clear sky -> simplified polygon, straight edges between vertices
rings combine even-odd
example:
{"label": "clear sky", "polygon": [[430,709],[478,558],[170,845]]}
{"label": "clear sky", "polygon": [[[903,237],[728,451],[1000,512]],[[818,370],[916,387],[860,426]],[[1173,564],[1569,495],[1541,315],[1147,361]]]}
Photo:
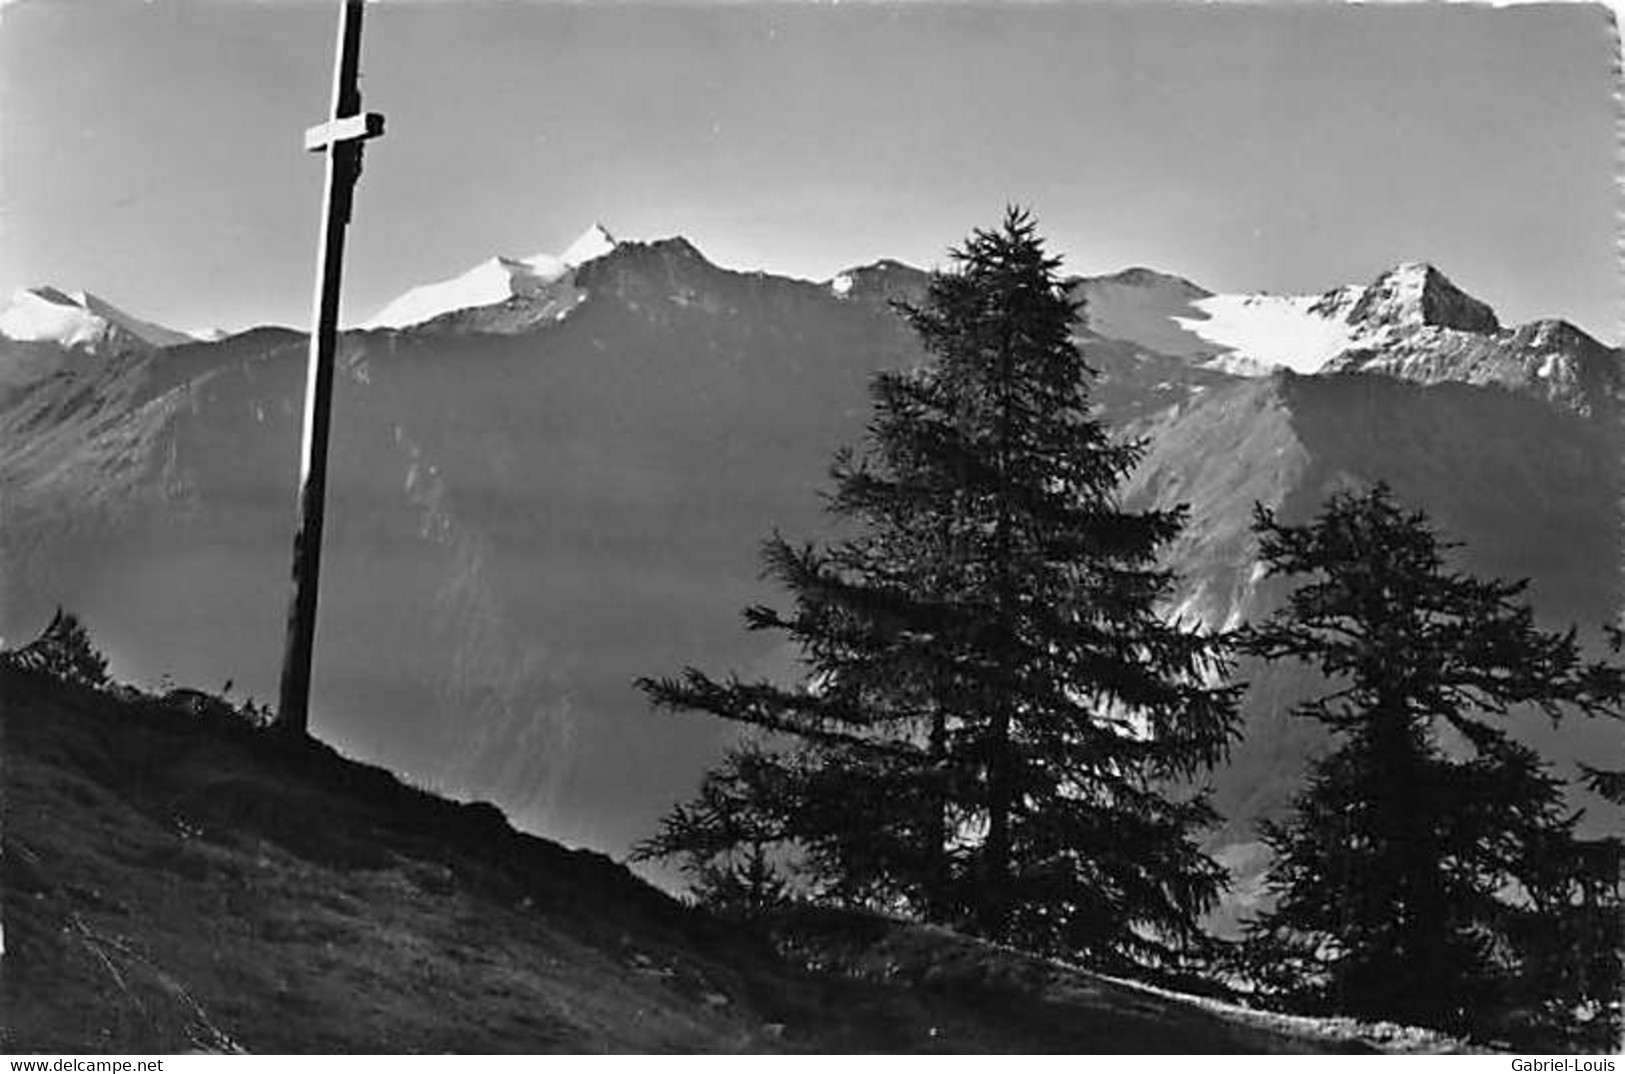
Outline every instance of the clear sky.
{"label": "clear sky", "polygon": [[[929,266],[973,226],[995,223],[1005,202],[1029,203],[1070,271],[1099,272],[1145,263],[1219,290],[1313,291],[1369,279],[1399,260],[1429,260],[1511,320],[1564,315],[1611,343],[1622,337],[1614,46],[1605,7],[1048,4],[490,4],[388,0],[368,6],[363,57],[365,105],[388,115],[388,135],[368,148],[347,263],[345,318],[360,320],[410,285],[454,274],[491,255],[558,251],[596,219],[624,238],[685,234],[719,264],[818,278],[885,255]],[[320,199],[320,159],[302,152],[301,135],[327,110],[337,3],[18,0],[0,9],[0,292],[39,282],[91,290],[136,314],[183,329],[307,320]]]}

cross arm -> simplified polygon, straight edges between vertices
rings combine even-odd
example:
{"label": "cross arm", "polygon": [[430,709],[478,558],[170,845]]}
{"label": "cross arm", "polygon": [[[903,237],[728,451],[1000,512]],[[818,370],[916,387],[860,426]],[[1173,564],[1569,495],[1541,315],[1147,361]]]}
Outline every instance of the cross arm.
{"label": "cross arm", "polygon": [[378,137],[384,133],[384,116],[378,113],[365,113],[336,118],[307,129],[304,138],[305,148],[309,151],[320,151],[334,145]]}

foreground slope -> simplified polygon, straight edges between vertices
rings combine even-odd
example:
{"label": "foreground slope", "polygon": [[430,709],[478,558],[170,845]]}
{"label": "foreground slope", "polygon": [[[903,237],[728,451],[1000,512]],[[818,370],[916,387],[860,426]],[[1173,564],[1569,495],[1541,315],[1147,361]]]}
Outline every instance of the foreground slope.
{"label": "foreground slope", "polygon": [[228,717],[198,715],[198,705],[109,695],[12,669],[0,670],[5,946],[0,965],[0,1049],[20,1052],[722,1050],[1364,1051],[1374,1047],[1437,1048],[1442,1043],[1421,1034],[1262,1015],[1121,983],[942,932],[854,915],[814,915],[780,933],[799,965],[739,931],[673,901],[606,858],[514,832],[493,807],[440,800],[315,743],[282,741]]}

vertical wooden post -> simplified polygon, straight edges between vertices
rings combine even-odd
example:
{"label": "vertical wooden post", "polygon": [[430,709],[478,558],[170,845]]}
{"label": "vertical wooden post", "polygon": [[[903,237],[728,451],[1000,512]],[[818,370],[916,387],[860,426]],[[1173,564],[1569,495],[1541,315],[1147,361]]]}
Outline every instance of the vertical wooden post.
{"label": "vertical wooden post", "polygon": [[299,486],[299,517],[292,562],[293,597],[290,604],[277,719],[278,729],[301,736],[307,733],[326,486],[328,450],[344,241],[365,139],[383,134],[383,116],[362,113],[358,78],[363,0],[345,0],[342,8],[334,70],[331,119],[305,133],[306,149],[325,153],[326,162],[322,231],[314,296],[313,329],[309,349]]}

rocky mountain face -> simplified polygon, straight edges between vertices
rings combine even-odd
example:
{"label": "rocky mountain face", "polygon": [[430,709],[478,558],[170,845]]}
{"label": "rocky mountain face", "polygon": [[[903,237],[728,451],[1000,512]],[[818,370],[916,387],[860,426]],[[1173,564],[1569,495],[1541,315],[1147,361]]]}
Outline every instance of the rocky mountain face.
{"label": "rocky mountain face", "polygon": [[1477,330],[1430,323],[1393,332],[1385,338],[1349,348],[1326,365],[1327,372],[1374,372],[1426,384],[1451,383],[1496,386],[1549,401],[1562,408],[1607,419],[1617,417],[1623,386],[1618,352],[1605,347],[1576,327],[1562,320],[1540,320],[1511,329]]}
{"label": "rocky mountain face", "polygon": [[[317,735],[433,789],[496,799],[525,828],[620,854],[691,788],[727,733],[712,720],[650,714],[631,680],[692,665],[746,675],[792,673],[790,655],[740,626],[740,608],[780,597],[757,577],[756,547],[775,527],[795,538],[825,532],[817,495],[831,451],[862,436],[871,373],[924,360],[890,302],[919,298],[927,275],[885,260],[818,283],[718,268],[685,239],[619,243],[604,235],[586,255],[500,261],[468,288],[415,289],[411,324],[347,333],[342,342],[313,712]],[[1592,626],[1619,614],[1619,354],[1560,321],[1510,328],[1428,266],[1401,266],[1374,281],[1316,296],[1225,296],[1144,268],[1074,283],[1089,312],[1079,331],[1104,416],[1149,447],[1126,495],[1132,504],[1188,503],[1191,526],[1170,553],[1185,582],[1174,613],[1218,627],[1264,612],[1280,595],[1257,569],[1249,526],[1255,501],[1305,519],[1330,490],[1384,478],[1465,543],[1469,568],[1529,578],[1543,618]],[[0,396],[0,634],[30,638],[58,603],[82,613],[123,677],[178,680],[273,699],[286,603],[304,365],[303,336],[266,328],[225,339],[64,362],[59,342],[12,343],[50,356],[45,373],[0,350],[12,387]],[[1231,825],[1222,838],[1243,846],[1255,819],[1279,807],[1313,742],[1284,716],[1303,675],[1250,668],[1249,739],[1216,782]],[[1266,360],[1297,343],[1328,372],[1266,371]],[[1618,752],[1607,740],[1580,737],[1562,748]],[[407,319],[397,302],[373,320]]]}

